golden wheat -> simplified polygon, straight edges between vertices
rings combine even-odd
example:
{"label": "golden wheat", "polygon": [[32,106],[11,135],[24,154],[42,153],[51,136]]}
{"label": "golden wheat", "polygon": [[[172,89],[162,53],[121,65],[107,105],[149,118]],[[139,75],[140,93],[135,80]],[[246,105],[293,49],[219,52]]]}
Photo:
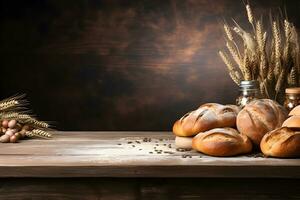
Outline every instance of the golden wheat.
{"label": "golden wheat", "polygon": [[52,136],[52,134],[46,131],[39,129],[33,129],[32,131],[28,131],[24,134],[28,137],[36,137],[47,138],[51,138]]}
{"label": "golden wheat", "polygon": [[232,80],[237,84],[239,84],[239,82],[242,81],[238,79],[235,74],[236,70],[235,70],[233,65],[229,59],[227,57],[222,51],[219,51],[219,54],[223,61],[227,67],[229,72],[229,74]]}
{"label": "golden wheat", "polygon": [[[225,53],[221,52],[219,53],[223,61],[228,68],[229,74],[235,83],[239,84],[238,80],[258,80],[260,83],[260,90],[263,96],[277,100],[283,100],[282,96],[284,92],[285,87],[295,86],[299,86],[300,82],[300,48],[297,31],[294,25],[287,20],[286,19],[281,22],[279,20],[271,22],[271,27],[265,30],[271,30],[271,34],[265,31],[261,20],[255,20],[252,10],[248,3],[246,6],[247,17],[254,30],[253,34],[244,30],[235,20],[233,20],[234,24],[233,29],[227,24],[224,25],[225,33],[227,37],[226,47],[231,56],[229,58]],[[242,40],[243,44],[236,45],[238,44],[230,31],[233,30]],[[240,53],[238,48],[243,45],[244,49],[243,56]],[[236,70],[231,60],[235,61],[240,71]]]}
{"label": "golden wheat", "polygon": [[254,18],[253,15],[252,10],[249,4],[248,5],[247,3],[246,8],[248,19],[248,20],[253,26],[254,22]]}
{"label": "golden wheat", "polygon": [[227,36],[227,38],[231,41],[233,41],[233,36],[231,31],[227,24],[224,24],[224,30]]}

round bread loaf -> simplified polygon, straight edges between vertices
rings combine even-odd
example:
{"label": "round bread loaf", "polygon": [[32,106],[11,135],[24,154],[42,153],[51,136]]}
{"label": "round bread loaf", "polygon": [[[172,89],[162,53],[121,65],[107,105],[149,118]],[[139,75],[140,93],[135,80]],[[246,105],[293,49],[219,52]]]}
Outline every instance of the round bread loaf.
{"label": "round bread loaf", "polygon": [[176,136],[175,140],[175,144],[176,148],[191,149],[192,149],[192,141],[193,137],[182,137]]}
{"label": "round bread loaf", "polygon": [[300,105],[297,106],[290,111],[289,116],[300,115]]}
{"label": "round bread loaf", "polygon": [[287,127],[298,130],[299,129],[300,131],[300,115],[296,115],[292,116],[287,119],[283,122],[282,127]]}
{"label": "round bread loaf", "polygon": [[252,149],[252,144],[249,138],[245,135],[239,134],[237,130],[232,128],[216,128],[214,129],[200,133],[193,138],[192,145],[193,149],[194,149],[208,155],[215,156],[232,156],[240,154],[250,153]]}
{"label": "round bread loaf", "polygon": [[224,127],[236,127],[236,117],[239,111],[238,107],[234,105],[223,105],[215,103],[208,103],[201,106],[196,110],[190,112],[184,115],[181,119],[177,120],[173,126],[173,133],[178,136],[193,136],[201,132],[215,128]]}
{"label": "round bread loaf", "polygon": [[282,127],[282,128],[277,129],[265,134],[260,144],[261,151],[267,156],[278,157],[300,157],[300,132],[297,132],[291,129],[286,127]]}
{"label": "round bread loaf", "polygon": [[237,127],[240,133],[247,135],[251,139],[253,143],[259,146],[261,140],[264,135],[265,134],[270,131],[280,127],[284,121],[287,117],[285,109],[275,101],[268,99],[261,99],[259,100],[255,100],[246,105],[240,112],[237,117]]}

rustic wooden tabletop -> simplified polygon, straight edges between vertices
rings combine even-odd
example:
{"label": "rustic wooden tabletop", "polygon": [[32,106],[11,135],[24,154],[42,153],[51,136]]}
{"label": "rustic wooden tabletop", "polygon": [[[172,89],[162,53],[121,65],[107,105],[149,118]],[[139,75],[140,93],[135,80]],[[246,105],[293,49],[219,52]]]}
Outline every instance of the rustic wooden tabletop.
{"label": "rustic wooden tabletop", "polygon": [[175,149],[174,142],[174,136],[169,132],[55,132],[53,139],[47,140],[40,139],[28,140],[23,140],[19,143],[15,144],[0,144],[0,171],[6,173],[0,173],[0,177],[61,177],[59,178],[68,177],[221,177],[234,178],[255,177],[300,178],[300,159],[287,159],[265,158],[258,154],[226,158],[219,158],[207,156],[194,151],[180,151]]}

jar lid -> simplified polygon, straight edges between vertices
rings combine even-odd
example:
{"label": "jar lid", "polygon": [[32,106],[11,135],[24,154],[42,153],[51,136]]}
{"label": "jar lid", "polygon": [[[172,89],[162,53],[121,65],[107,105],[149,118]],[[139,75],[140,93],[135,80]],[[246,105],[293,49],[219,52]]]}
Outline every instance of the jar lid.
{"label": "jar lid", "polygon": [[256,80],[250,80],[248,81],[241,81],[239,87],[244,88],[253,89],[257,89],[259,85],[258,81]]}
{"label": "jar lid", "polygon": [[285,92],[289,94],[300,94],[300,87],[296,87],[292,88],[286,88]]}

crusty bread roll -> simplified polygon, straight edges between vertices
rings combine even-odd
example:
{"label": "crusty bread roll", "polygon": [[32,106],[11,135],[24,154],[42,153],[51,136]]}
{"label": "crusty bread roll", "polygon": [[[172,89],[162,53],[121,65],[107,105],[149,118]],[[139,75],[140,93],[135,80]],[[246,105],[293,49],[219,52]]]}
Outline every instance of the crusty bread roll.
{"label": "crusty bread roll", "polygon": [[300,105],[297,106],[290,111],[289,116],[300,115]]}
{"label": "crusty bread roll", "polygon": [[296,115],[292,116],[287,119],[283,122],[282,127],[288,127],[294,129],[299,129],[300,131],[300,115]]}
{"label": "crusty bread roll", "polygon": [[252,148],[252,144],[249,138],[245,135],[239,134],[237,130],[232,128],[216,128],[214,129],[200,133],[193,138],[192,145],[193,149],[194,149],[208,155],[215,156],[235,156],[233,155],[243,154],[251,152]]}
{"label": "crusty bread roll", "polygon": [[177,120],[173,126],[173,133],[178,136],[193,136],[200,132],[201,132],[215,128],[224,127],[235,127],[236,123],[236,117],[239,110],[238,106],[232,105],[223,105],[215,103],[208,103],[201,106],[196,110],[190,112],[184,115],[181,119]]}
{"label": "crusty bread roll", "polygon": [[246,105],[240,112],[237,117],[237,127],[240,133],[247,135],[251,139],[253,143],[259,146],[261,140],[264,135],[265,134],[270,131],[280,127],[284,121],[287,117],[285,109],[275,101],[268,99],[261,99],[259,100],[255,100]]}
{"label": "crusty bread roll", "polygon": [[192,141],[193,137],[182,137],[176,136],[175,140],[175,144],[176,148],[191,149],[192,149]]}
{"label": "crusty bread roll", "polygon": [[260,144],[261,150],[265,155],[275,157],[300,157],[300,132],[293,131],[292,129],[286,127],[282,127],[282,128],[277,129],[267,133],[263,138]]}

